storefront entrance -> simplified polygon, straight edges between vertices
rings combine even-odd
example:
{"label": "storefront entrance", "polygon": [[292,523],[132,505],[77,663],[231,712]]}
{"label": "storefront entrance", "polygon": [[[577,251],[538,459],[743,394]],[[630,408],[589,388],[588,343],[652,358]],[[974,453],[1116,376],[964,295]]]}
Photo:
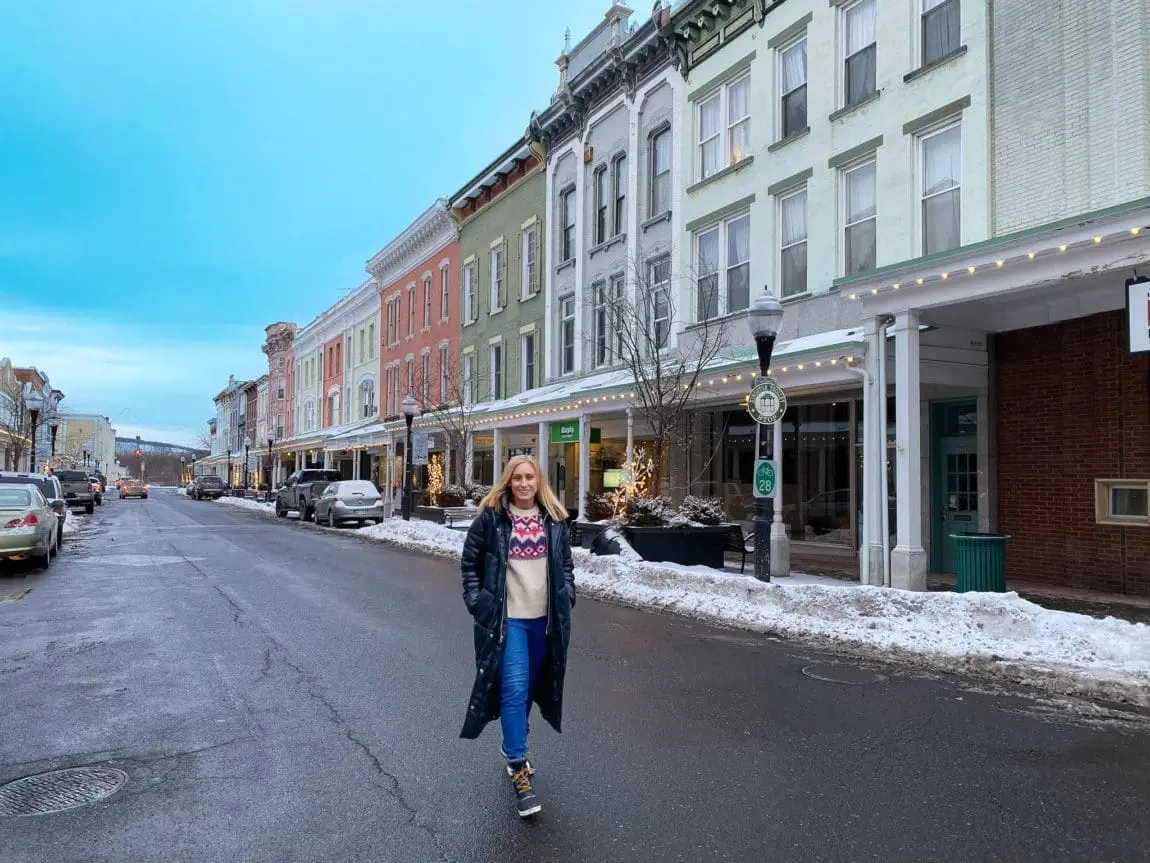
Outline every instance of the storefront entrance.
{"label": "storefront entrance", "polygon": [[955,573],[955,542],[950,535],[978,531],[978,508],[979,492],[977,431],[977,406],[974,400],[935,402],[931,404],[931,434],[933,439],[931,497],[931,570],[937,572]]}

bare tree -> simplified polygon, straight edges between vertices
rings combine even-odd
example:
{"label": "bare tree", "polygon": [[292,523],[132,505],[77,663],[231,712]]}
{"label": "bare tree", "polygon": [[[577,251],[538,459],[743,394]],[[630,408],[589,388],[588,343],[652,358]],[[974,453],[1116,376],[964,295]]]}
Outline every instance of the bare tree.
{"label": "bare tree", "polygon": [[200,430],[196,435],[194,445],[194,449],[201,450],[205,453],[211,453],[211,437],[206,431]]}
{"label": "bare tree", "polygon": [[648,483],[653,494],[661,493],[661,467],[667,452],[690,444],[689,425],[683,421],[705,371],[728,348],[730,319],[699,313],[700,321],[674,332],[683,319],[677,306],[677,279],[672,278],[669,257],[645,265],[630,264],[635,293],[629,294],[621,280],[595,283],[588,294],[589,327],[584,328],[589,337],[592,361],[597,367],[615,364],[628,372],[632,380],[632,405],[649,425],[654,439],[647,453],[656,467]]}
{"label": "bare tree", "polygon": [[452,477],[455,483],[462,486],[466,468],[467,443],[471,430],[472,417],[479,406],[477,398],[479,367],[474,359],[470,370],[470,378],[465,378],[465,368],[462,355],[457,350],[445,353],[446,369],[441,371],[437,363],[429,363],[429,378],[424,381],[422,371],[416,371],[415,392],[411,394],[419,401],[423,418],[431,418],[442,429],[448,446],[454,454]]}
{"label": "bare tree", "polygon": [[25,453],[29,451],[32,430],[31,417],[27,409],[23,383],[14,379],[0,384],[0,434],[7,438],[6,446],[18,466]]}

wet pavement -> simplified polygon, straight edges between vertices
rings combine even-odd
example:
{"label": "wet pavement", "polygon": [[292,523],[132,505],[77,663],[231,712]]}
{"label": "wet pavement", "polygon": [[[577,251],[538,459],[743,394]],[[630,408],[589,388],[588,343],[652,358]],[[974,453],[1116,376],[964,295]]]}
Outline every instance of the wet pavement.
{"label": "wet pavement", "polygon": [[731,861],[1049,861],[1146,860],[1145,800],[1150,799],[1150,731],[1145,717],[1113,708],[902,668],[676,618],[582,600],[576,609],[563,736],[536,719],[532,743],[544,813],[521,824],[499,756],[497,725],[476,742],[458,739],[472,670],[470,622],[462,606],[456,565],[408,554],[342,534],[162,492],[147,500],[109,501],[70,542],[50,572],[0,576],[0,784],[59,768],[90,767],[128,778],[108,797],[55,814],[0,816],[0,858],[6,863],[54,861]]}

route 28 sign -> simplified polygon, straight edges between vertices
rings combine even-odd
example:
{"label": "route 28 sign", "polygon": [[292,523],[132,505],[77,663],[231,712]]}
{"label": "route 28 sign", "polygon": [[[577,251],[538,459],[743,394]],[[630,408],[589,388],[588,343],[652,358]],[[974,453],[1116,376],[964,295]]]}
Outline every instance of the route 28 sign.
{"label": "route 28 sign", "polygon": [[765,425],[773,424],[782,419],[786,411],[787,403],[786,397],[781,388],[773,379],[768,378],[753,387],[749,395],[747,410],[753,420],[757,423]]}

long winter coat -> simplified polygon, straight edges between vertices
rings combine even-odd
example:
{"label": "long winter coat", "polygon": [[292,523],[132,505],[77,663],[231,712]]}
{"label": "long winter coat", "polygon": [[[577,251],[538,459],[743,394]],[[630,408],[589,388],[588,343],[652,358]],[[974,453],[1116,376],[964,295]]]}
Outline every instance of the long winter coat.
{"label": "long winter coat", "polygon": [[[476,739],[487,723],[500,717],[500,670],[506,642],[506,601],[507,567],[512,524],[506,496],[498,509],[486,508],[473,522],[468,532],[461,558],[463,600],[474,621],[476,674],[461,738]],[[543,511],[548,547],[547,561],[548,576],[547,656],[531,697],[548,723],[561,733],[563,689],[571,623],[571,610],[576,600],[570,536],[566,523],[554,520]]]}

